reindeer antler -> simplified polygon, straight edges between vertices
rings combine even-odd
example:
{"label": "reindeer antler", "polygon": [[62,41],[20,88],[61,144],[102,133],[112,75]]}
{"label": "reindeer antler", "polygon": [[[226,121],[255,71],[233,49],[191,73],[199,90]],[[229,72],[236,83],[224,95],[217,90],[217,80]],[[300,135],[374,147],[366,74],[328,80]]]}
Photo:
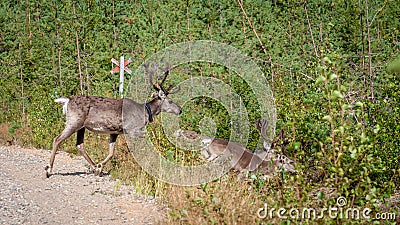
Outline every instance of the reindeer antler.
{"label": "reindeer antler", "polygon": [[164,83],[166,79],[169,74],[169,70],[170,72],[169,67],[170,67],[169,63],[167,63],[165,68],[161,70],[163,70],[164,71],[164,75],[162,79],[161,83],[159,83],[160,87],[162,88],[165,93],[166,91],[164,89]]}
{"label": "reindeer antler", "polygon": [[150,69],[148,63],[144,63],[143,66],[145,67],[146,71],[149,75],[149,78],[150,82],[155,90],[158,91],[162,90],[163,91],[165,95],[172,94],[173,94],[179,91],[180,90],[180,86],[179,85],[176,91],[170,92],[174,86],[175,85],[171,85],[167,88],[164,87],[164,83],[166,79],[169,74],[170,69],[170,65],[168,62],[164,69],[162,69],[164,72],[164,74],[160,83],[157,83],[157,84],[153,82],[153,74],[155,73],[155,69]]}
{"label": "reindeer antler", "polygon": [[174,85],[170,85],[167,90],[168,94],[173,94],[178,92],[179,90],[180,92],[180,85],[177,86],[176,90],[172,91],[170,91],[173,87],[174,89]]}
{"label": "reindeer antler", "polygon": [[269,127],[269,123],[266,119],[262,118],[263,119],[259,119],[255,120],[255,125],[258,130],[259,130],[261,135],[264,139],[265,140],[269,141],[271,139],[267,136],[266,132],[267,132],[268,125]]}
{"label": "reindeer antler", "polygon": [[160,86],[159,85],[154,83],[153,80],[153,78],[154,70],[150,69],[149,65],[148,63],[144,63],[143,66],[144,66],[146,71],[149,75],[149,78],[150,82],[155,90],[159,91],[160,90]]}

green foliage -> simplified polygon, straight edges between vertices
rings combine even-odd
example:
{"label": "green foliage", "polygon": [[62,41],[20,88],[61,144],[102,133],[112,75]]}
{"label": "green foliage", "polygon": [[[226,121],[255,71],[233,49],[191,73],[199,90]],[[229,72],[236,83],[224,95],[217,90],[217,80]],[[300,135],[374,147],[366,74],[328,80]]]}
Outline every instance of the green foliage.
{"label": "green foliage", "polygon": [[395,60],[388,65],[388,70],[394,73],[396,72],[399,73],[400,71],[400,57],[397,57]]}
{"label": "green foliage", "polygon": [[12,136],[15,136],[15,130],[21,128],[21,123],[14,121],[12,121],[11,125],[8,130],[8,132],[12,134]]}
{"label": "green foliage", "polygon": [[[309,200],[308,194],[320,184],[327,187],[336,187],[338,193],[352,200],[353,205],[375,207],[377,201],[400,185],[399,172],[400,109],[399,105],[400,85],[398,60],[400,32],[400,5],[395,1],[300,1],[277,0],[271,1],[255,0],[242,2],[245,15],[237,1],[53,1],[21,1],[0,3],[0,53],[2,73],[0,77],[0,124],[9,124],[8,130],[20,143],[51,149],[52,140],[63,128],[65,119],[60,106],[52,100],[61,96],[83,95],[118,96],[118,76],[108,73],[112,68],[110,59],[123,55],[133,60],[129,67],[135,69],[150,55],[173,44],[194,40],[210,40],[230,44],[249,56],[260,66],[273,90],[278,117],[277,130],[285,133],[285,140],[277,138],[276,142],[297,162],[300,175],[279,178],[276,182],[263,181],[253,177],[252,191],[243,190],[222,180],[213,182],[210,188],[188,194],[186,200],[190,203],[173,207],[175,222],[182,220],[200,223],[191,216],[205,217],[204,223],[224,222],[223,216],[233,223],[261,222],[254,218],[245,221],[244,212],[221,204],[220,200],[225,198],[221,185],[239,195],[232,199],[231,205],[246,195],[245,201],[275,201],[274,206],[301,205]],[[215,77],[232,87],[240,96],[249,115],[250,131],[249,149],[256,149],[259,134],[251,123],[261,115],[255,97],[247,83],[232,71],[221,66],[207,63],[192,63],[173,68],[170,82],[177,83],[191,77]],[[196,97],[186,104],[180,122],[182,128],[200,131],[203,118],[212,118],[216,126],[216,137],[227,139],[230,135],[230,117],[222,104],[209,97]],[[196,152],[187,153],[171,145],[157,123],[148,129],[153,141],[164,157],[184,165],[196,165],[201,163]],[[112,174],[141,185],[138,189],[148,189],[155,195],[164,187],[153,180],[142,182],[151,178],[143,172],[136,176],[122,169],[129,161],[122,157],[122,162],[114,162]],[[87,148],[100,159],[104,155],[99,151],[90,149],[102,149],[97,135],[89,136],[93,146]],[[299,193],[282,188],[286,183],[305,190]],[[64,144],[67,150],[73,149],[74,139]],[[235,213],[244,220],[231,220]],[[323,192],[318,192],[318,197],[327,201]],[[201,213],[195,212],[196,208],[202,208]],[[333,203],[326,201],[325,206]]]}
{"label": "green foliage", "polygon": [[[329,130],[329,134],[324,139],[320,140],[320,150],[322,154],[316,154],[316,160],[323,161],[327,172],[327,182],[339,188],[339,193],[346,197],[362,197],[359,201],[364,202],[363,198],[367,195],[368,200],[378,201],[375,191],[372,194],[371,190],[375,190],[375,187],[385,187],[387,183],[383,182],[379,184],[376,179],[372,179],[376,173],[388,172],[382,160],[379,156],[379,152],[376,140],[379,135],[380,125],[378,124],[372,129],[367,129],[361,121],[368,117],[364,108],[365,104],[359,101],[353,104],[345,102],[342,92],[348,90],[341,78],[333,72],[339,70],[340,65],[335,63],[336,59],[331,59],[325,56],[324,60],[325,64],[321,70],[323,78],[317,79],[316,86],[322,86],[321,90],[324,94],[324,100],[321,106],[327,110],[326,115],[321,120]],[[324,80],[323,84],[318,85],[318,80]]]}

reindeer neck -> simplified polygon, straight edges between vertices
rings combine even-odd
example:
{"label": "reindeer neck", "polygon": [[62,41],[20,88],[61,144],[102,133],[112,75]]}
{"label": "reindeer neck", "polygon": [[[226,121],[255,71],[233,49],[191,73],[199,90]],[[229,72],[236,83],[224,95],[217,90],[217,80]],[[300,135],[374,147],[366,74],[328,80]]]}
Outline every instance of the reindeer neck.
{"label": "reindeer neck", "polygon": [[[149,118],[159,114],[161,111],[161,105],[162,101],[158,99],[154,99],[150,101],[145,104],[145,106],[148,112],[149,116]],[[150,108],[150,113],[149,111]]]}
{"label": "reindeer neck", "polygon": [[148,115],[148,120],[149,122],[153,122],[154,121],[153,119],[153,115],[150,105],[148,103],[144,103],[144,105]]}

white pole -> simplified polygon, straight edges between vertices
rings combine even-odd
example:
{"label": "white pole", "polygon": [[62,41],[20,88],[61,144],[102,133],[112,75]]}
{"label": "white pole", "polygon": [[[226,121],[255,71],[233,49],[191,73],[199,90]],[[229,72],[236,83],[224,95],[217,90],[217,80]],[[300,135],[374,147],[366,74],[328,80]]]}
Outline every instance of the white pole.
{"label": "white pole", "polygon": [[121,56],[120,59],[120,83],[119,88],[120,96],[122,99],[123,95],[124,79],[124,56]]}

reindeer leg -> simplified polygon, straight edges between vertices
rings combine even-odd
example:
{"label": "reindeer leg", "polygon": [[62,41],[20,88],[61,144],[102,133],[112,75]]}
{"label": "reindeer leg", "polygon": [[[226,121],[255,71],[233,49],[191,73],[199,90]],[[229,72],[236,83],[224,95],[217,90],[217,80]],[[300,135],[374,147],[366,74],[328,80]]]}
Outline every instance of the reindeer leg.
{"label": "reindeer leg", "polygon": [[52,153],[50,159],[50,163],[45,168],[46,172],[46,176],[48,179],[51,175],[56,153],[59,146],[62,142],[73,134],[76,130],[71,127],[66,127],[62,132],[62,133],[55,138],[53,142],[53,146]]}
{"label": "reindeer leg", "polygon": [[104,165],[113,157],[115,152],[114,148],[116,140],[118,136],[118,134],[110,134],[110,143],[109,154],[101,163],[97,164],[97,168],[95,173],[100,176],[102,175],[102,170]]}
{"label": "reindeer leg", "polygon": [[83,127],[77,131],[77,139],[76,146],[86,160],[90,165],[91,167],[91,171],[94,171],[96,167],[95,166],[94,162],[91,159],[87,153],[84,148],[84,140],[85,128]]}

